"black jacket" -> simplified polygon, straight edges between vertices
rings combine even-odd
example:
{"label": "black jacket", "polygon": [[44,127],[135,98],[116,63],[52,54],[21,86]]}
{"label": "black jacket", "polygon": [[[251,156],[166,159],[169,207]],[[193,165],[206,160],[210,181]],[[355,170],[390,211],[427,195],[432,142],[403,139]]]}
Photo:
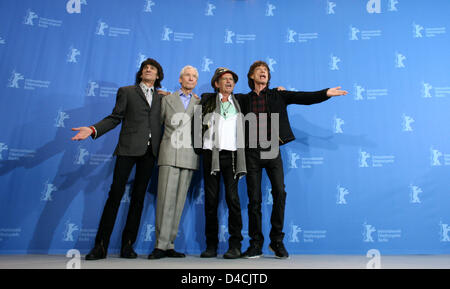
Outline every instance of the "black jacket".
{"label": "black jacket", "polygon": [[97,131],[97,135],[93,138],[98,138],[118,125],[122,122],[118,143],[113,155],[134,156],[144,155],[147,149],[148,138],[151,131],[151,142],[153,155],[156,157],[158,155],[162,132],[161,131],[160,115],[161,97],[156,90],[153,95],[151,108],[149,105],[144,93],[138,84],[125,87],[118,88],[115,106],[112,113],[99,122],[93,125]]}
{"label": "black jacket", "polygon": [[203,135],[207,129],[207,125],[203,125],[203,119],[206,114],[214,111],[216,104],[215,98],[216,94],[214,93],[202,93],[200,103],[194,109],[194,115],[191,120],[191,137],[193,144],[195,154],[203,154]]}
{"label": "black jacket", "polygon": [[[322,102],[331,98],[326,95],[327,89],[319,90],[321,91],[310,92],[278,91],[277,89],[267,89],[266,96],[266,106],[269,119],[271,113],[279,113],[279,144],[283,145],[295,139],[295,137],[292,131],[288,117],[287,110],[287,105],[292,104],[299,104],[308,105]],[[239,102],[243,114],[245,115],[251,111],[252,104],[251,103],[251,96],[249,92],[248,94],[235,94],[235,95]],[[246,146],[248,146],[248,124],[246,121]]]}

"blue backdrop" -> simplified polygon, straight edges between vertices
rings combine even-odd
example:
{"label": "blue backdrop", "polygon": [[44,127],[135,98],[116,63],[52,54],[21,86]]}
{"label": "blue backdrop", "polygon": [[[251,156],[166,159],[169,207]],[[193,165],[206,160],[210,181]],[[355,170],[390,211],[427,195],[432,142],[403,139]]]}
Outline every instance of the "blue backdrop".
{"label": "blue backdrop", "polygon": [[[133,84],[140,62],[147,57],[158,59],[164,69],[163,89],[173,91],[179,87],[178,76],[182,67],[188,64],[198,67],[200,76],[195,93],[211,92],[210,80],[216,67],[225,65],[240,76],[235,92],[248,92],[246,74],[251,63],[260,59],[269,63],[272,73],[271,87],[281,85],[288,89],[310,91],[340,85],[351,93],[317,105],[289,107],[289,116],[297,140],[281,148],[284,163],[287,197],[285,224],[285,244],[290,254],[364,254],[372,247],[385,254],[450,254],[450,155],[449,132],[450,76],[449,1],[363,0],[234,1],[228,0],[57,0],[0,0],[0,125],[0,253],[64,253],[73,247],[85,253],[92,247],[98,224],[111,182],[114,159],[112,154],[118,138],[119,127],[95,141],[71,142],[71,128],[95,123],[112,111],[118,87]],[[203,185],[198,173],[194,178],[182,218],[175,249],[198,255],[205,247]],[[154,177],[146,197],[139,236],[136,247],[138,253],[147,254],[154,248],[154,234],[156,182]],[[129,202],[128,185],[108,252],[117,252]],[[270,182],[265,174],[263,180],[263,230],[268,240],[271,207]],[[245,178],[239,184],[244,226],[243,250],[248,246],[247,196]],[[220,207],[220,254],[227,249],[227,205],[222,201]],[[263,253],[268,253],[266,241]]]}

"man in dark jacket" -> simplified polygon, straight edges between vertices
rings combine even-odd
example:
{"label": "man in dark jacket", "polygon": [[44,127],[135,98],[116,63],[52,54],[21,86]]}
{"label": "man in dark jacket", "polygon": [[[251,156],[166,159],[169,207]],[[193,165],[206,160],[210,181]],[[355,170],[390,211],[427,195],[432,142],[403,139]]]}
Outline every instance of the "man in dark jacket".
{"label": "man in dark jacket", "polygon": [[238,180],[246,173],[245,166],[245,149],[240,106],[233,92],[238,76],[232,71],[223,67],[219,67],[212,76],[211,84],[216,93],[202,93],[201,101],[195,112],[193,123],[194,142],[195,152],[203,154],[203,160],[205,200],[205,232],[207,249],[200,254],[202,258],[216,257],[219,238],[218,209],[221,177],[223,178],[225,189],[225,198],[229,213],[228,221],[229,243],[229,250],[222,256],[226,259],[235,259],[241,257],[242,223],[240,204],[238,193]]}
{"label": "man in dark jacket", "polygon": [[262,198],[261,187],[262,169],[264,168],[270,180],[272,187],[273,205],[272,209],[270,239],[269,249],[273,251],[278,258],[287,258],[289,255],[283,244],[284,235],[283,230],[286,194],[285,190],[283,166],[278,144],[282,145],[296,139],[291,129],[286,108],[290,104],[303,104],[308,105],[325,101],[334,96],[348,94],[338,87],[312,92],[279,91],[275,89],[269,89],[270,75],[269,65],[262,61],[257,61],[251,65],[248,74],[248,84],[252,91],[243,95],[236,95],[241,106],[242,112],[247,118],[248,112],[256,115],[258,129],[249,130],[246,126],[246,139],[247,191],[249,199],[248,205],[250,246],[247,251],[243,253],[243,258],[256,258],[262,256],[262,247],[264,240],[262,232],[262,217],[261,208]]}
{"label": "man in dark jacket", "polygon": [[114,170],[113,181],[101,218],[95,241],[95,246],[86,257],[86,260],[96,260],[106,258],[109,241],[115,222],[117,214],[131,170],[136,165],[135,179],[133,185],[129,210],[125,227],[122,234],[122,244],[120,256],[124,258],[138,258],[132,247],[137,237],[146,190],[149,182],[154,164],[158,154],[161,136],[160,110],[162,97],[156,89],[161,87],[160,83],[164,76],[162,66],[155,60],[150,58],[142,62],[140,69],[137,73],[135,85],[119,88],[116,99],[116,103],[112,113],[96,124],[89,127],[81,127],[71,129],[78,132],[71,140],[83,140],[90,136],[96,139],[122,123],[119,139],[114,153],[117,157]]}

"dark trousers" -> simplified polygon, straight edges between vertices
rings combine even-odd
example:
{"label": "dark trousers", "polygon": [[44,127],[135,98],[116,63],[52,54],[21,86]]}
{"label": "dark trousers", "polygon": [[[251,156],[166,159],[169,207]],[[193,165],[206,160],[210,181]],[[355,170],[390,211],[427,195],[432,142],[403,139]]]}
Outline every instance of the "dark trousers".
{"label": "dark trousers", "polygon": [[261,159],[259,150],[246,149],[246,154],[247,176],[246,175],[247,186],[247,190],[249,201],[248,207],[249,223],[249,229],[250,245],[261,248],[264,242],[264,237],[262,231],[262,214],[261,210],[262,198],[261,185],[262,173],[262,169],[265,169],[271,183],[272,189],[271,193],[273,197],[273,202],[271,218],[271,225],[270,238],[272,242],[281,242],[285,236],[283,232],[286,194],[285,190],[283,166],[280,151],[275,159]]}
{"label": "dark trousers", "polygon": [[117,156],[114,171],[113,180],[100,222],[96,237],[96,244],[103,244],[104,248],[108,248],[110,238],[116,219],[117,214],[131,170],[136,164],[135,180],[134,180],[129,209],[126,224],[122,234],[122,246],[126,244],[133,245],[136,239],[139,227],[143,206],[145,195],[155,162],[155,158],[152,153],[151,146],[148,146],[146,153],[142,156]]}
{"label": "dark trousers", "polygon": [[220,186],[220,177],[222,176],[224,180],[225,190],[225,198],[228,208],[229,214],[228,219],[229,247],[234,248],[241,249],[241,242],[243,239],[241,232],[242,228],[242,219],[237,186],[238,184],[238,178],[234,179],[233,166],[233,156],[231,151],[220,151],[220,172],[217,172],[216,175],[211,175],[211,168],[212,154],[210,150],[204,150],[203,164],[204,172],[205,207],[205,227],[206,243],[208,247],[213,247],[217,248],[219,240],[218,235],[218,210]]}

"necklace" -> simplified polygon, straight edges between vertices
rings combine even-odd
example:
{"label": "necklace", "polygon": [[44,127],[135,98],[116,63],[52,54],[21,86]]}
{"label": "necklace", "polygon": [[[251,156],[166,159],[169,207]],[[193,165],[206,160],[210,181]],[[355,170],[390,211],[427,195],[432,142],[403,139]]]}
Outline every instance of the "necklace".
{"label": "necklace", "polygon": [[[223,113],[224,118],[226,118],[229,111],[232,106],[231,102],[227,102],[229,101],[225,102],[221,102],[221,109]],[[229,106],[225,106],[225,103],[229,104],[227,105]]]}

